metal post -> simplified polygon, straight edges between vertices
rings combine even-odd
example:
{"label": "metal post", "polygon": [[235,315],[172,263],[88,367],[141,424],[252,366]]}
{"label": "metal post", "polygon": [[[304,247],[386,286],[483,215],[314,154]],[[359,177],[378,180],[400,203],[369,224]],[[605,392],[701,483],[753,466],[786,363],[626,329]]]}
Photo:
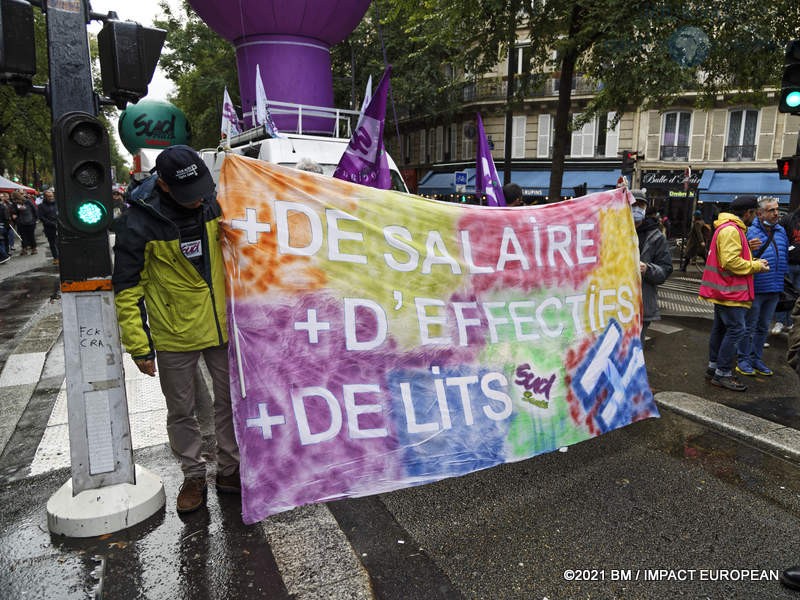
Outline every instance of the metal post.
{"label": "metal post", "polygon": [[[48,524],[52,532],[75,537],[89,537],[124,529],[149,517],[164,504],[163,484],[158,478],[134,465],[121,350],[111,282],[111,260],[107,234],[88,239],[59,230],[60,245],[98,253],[98,261],[92,277],[78,277],[79,269],[69,263],[68,253],[62,253],[61,272],[62,307],[72,477],[47,502]],[[61,0],[45,4],[46,13],[49,65],[49,100],[54,125],[65,114],[76,111],[96,116],[98,103],[92,85],[88,39],[86,30],[88,1],[83,0]],[[56,188],[56,194],[65,194],[66,190]],[[100,183],[110,187],[111,180]]]}
{"label": "metal post", "polygon": [[[800,181],[793,180],[791,184],[790,198],[789,211],[791,212],[800,208]],[[798,134],[796,146],[795,157],[800,158],[800,130]]]}

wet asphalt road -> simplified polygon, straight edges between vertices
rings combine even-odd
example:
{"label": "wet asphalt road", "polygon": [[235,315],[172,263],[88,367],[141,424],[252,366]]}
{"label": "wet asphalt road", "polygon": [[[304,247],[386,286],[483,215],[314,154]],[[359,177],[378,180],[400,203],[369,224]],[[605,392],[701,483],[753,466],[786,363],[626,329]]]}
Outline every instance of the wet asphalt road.
{"label": "wet asphalt road", "polygon": [[[649,420],[554,453],[425,486],[328,505],[370,576],[375,597],[390,599],[473,598],[497,599],[650,598],[796,598],[775,581],[705,581],[754,572],[767,577],[800,560],[800,480],[798,466],[755,450],[667,412],[661,419]],[[167,447],[159,446],[136,452],[136,462],[164,477],[168,506],[138,527],[99,538],[70,540],[48,533],[44,504],[69,475],[66,469],[31,478],[10,476],[9,464],[26,462],[22,451],[7,452],[0,461],[0,598],[310,598],[335,596],[287,591],[262,527],[242,525],[236,500],[210,491],[208,509],[182,518],[173,509],[181,474]],[[702,378],[707,321],[672,317],[664,321],[681,328],[679,334],[654,334],[645,351],[653,388],[686,391],[782,422],[797,422],[797,376],[781,367],[774,379],[752,382],[748,394],[737,395],[709,387]],[[11,316],[0,324],[3,353],[13,341],[6,333],[31,321],[37,302],[48,302],[52,274],[24,274],[8,289],[21,295],[8,303]],[[660,569],[691,580],[644,581],[645,573]],[[39,393],[40,413],[45,414],[55,395]],[[588,581],[566,581],[564,571],[581,572]],[[769,355],[777,366],[781,351],[777,339]],[[612,581],[628,572],[639,581]],[[37,426],[31,424],[23,437],[36,437]]]}
{"label": "wet asphalt road", "polygon": [[[772,574],[800,556],[800,538],[796,535],[800,506],[800,482],[797,467],[700,428],[682,418],[665,415],[557,452],[422,487],[328,504],[371,576],[375,597],[393,599],[480,598],[492,599],[657,598],[793,598],[777,581],[610,581],[621,572],[663,569],[707,571],[707,576],[740,569]],[[106,536],[74,541],[48,533],[43,503],[68,476],[66,469],[0,486],[0,598],[279,598],[320,596],[290,596],[283,584],[260,525],[243,526],[235,499],[208,490],[208,509],[181,518],[172,510],[181,473],[165,448],[156,447],[137,452],[137,462],[165,477],[168,507],[137,527]],[[566,570],[582,570],[595,581],[565,581]]]}

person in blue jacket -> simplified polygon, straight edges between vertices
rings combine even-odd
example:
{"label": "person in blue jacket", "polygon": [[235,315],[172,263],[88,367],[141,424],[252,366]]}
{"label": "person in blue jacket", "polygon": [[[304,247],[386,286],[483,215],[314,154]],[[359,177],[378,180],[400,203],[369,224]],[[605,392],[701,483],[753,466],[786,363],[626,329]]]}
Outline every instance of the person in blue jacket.
{"label": "person in blue jacket", "polygon": [[769,262],[769,270],[754,274],[754,300],[745,317],[746,323],[746,332],[739,345],[736,371],[741,375],[752,376],[758,375],[770,376],[774,373],[762,360],[764,344],[768,334],[771,321],[784,286],[784,277],[788,269],[788,237],[783,227],[779,223],[778,198],[762,196],[758,200],[757,216],[746,232],[748,240],[759,240],[760,244],[750,243],[754,258],[760,258]]}

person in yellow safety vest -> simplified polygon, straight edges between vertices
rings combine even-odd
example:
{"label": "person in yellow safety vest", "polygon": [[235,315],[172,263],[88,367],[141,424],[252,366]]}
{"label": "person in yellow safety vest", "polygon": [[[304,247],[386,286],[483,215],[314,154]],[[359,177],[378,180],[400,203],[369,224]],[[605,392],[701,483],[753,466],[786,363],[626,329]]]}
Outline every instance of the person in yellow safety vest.
{"label": "person in yellow safety vest", "polygon": [[712,385],[735,391],[744,391],[748,388],[733,375],[733,364],[739,344],[746,332],[745,316],[754,298],[753,274],[769,270],[768,261],[761,259],[753,260],[751,250],[757,250],[761,243],[757,238],[748,242],[745,234],[748,226],[753,222],[758,206],[757,197],[748,195],[735,198],[727,212],[722,212],[714,223],[715,229],[711,242],[699,293],[700,297],[714,303],[714,318],[709,343],[709,358],[706,377]]}

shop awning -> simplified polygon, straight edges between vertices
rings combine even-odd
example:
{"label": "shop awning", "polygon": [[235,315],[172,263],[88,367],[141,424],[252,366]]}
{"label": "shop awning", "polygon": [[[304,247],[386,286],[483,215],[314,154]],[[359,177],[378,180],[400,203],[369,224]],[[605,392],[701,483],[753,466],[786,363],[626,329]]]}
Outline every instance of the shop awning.
{"label": "shop awning", "polygon": [[[704,202],[723,203],[730,203],[736,196],[748,194],[759,196],[765,195],[777,197],[780,204],[788,204],[791,190],[791,182],[787,180],[780,180],[776,171],[756,172],[724,172],[716,170],[705,170],[699,188],[699,199]],[[709,179],[706,183],[704,181],[708,175]]]}
{"label": "shop awning", "polygon": [[[574,188],[587,183],[587,193],[615,188],[617,181],[622,172],[618,169],[614,170],[564,171],[562,183],[562,196],[574,196]],[[550,178],[550,171],[512,171],[511,181],[523,187],[523,194],[527,196],[547,196]],[[442,194],[456,194],[454,172],[437,172],[429,171],[419,183],[418,192],[425,195]],[[466,193],[475,193],[475,168],[464,169],[467,174],[467,180]]]}

